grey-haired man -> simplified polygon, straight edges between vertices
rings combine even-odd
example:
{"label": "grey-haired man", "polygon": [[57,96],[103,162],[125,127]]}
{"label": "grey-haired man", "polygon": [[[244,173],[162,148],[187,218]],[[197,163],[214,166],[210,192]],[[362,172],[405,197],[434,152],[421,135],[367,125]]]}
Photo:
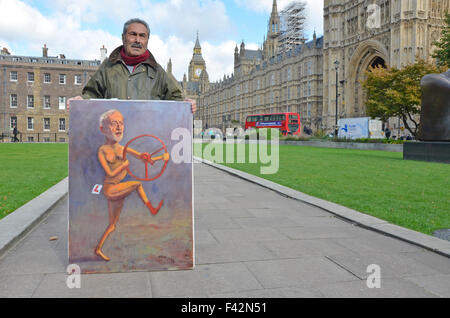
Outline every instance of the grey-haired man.
{"label": "grey-haired man", "polygon": [[[138,19],[131,19],[124,24],[122,39],[123,45],[115,49],[111,54],[109,58],[104,61],[98,70],[83,89],[82,96],[75,97],[68,100],[68,109],[71,100],[90,99],[110,99],[115,98],[123,100],[183,100],[182,94],[178,84],[173,77],[169,76],[164,70],[156,61],[153,56],[147,48],[150,34],[150,29],[145,21]],[[184,100],[191,103],[192,112],[195,113],[197,108],[195,100],[187,99]]]}

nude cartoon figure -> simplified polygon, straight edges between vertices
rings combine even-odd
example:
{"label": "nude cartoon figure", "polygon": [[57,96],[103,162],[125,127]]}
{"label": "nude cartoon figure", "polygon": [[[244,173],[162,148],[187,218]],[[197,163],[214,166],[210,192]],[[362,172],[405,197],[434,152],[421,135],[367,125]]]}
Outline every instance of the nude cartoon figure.
{"label": "nude cartoon figure", "polygon": [[[141,182],[137,181],[121,182],[127,175],[127,168],[129,165],[129,161],[124,159],[124,147],[118,143],[122,141],[124,132],[124,119],[122,114],[117,110],[111,110],[100,116],[100,131],[105,135],[105,144],[98,148],[98,159],[105,172],[103,191],[108,202],[109,224],[101,238],[95,250],[95,254],[99,256],[106,261],[111,260],[102,252],[102,248],[108,236],[114,231],[124,204],[125,198],[135,191],[136,191],[143,202],[148,208],[152,215],[156,215],[164,203],[162,200],[155,209],[152,205],[145,192]],[[166,161],[170,160],[168,152],[161,156],[153,157],[147,153],[140,153],[128,147],[126,152],[145,163],[152,163],[162,160]]]}

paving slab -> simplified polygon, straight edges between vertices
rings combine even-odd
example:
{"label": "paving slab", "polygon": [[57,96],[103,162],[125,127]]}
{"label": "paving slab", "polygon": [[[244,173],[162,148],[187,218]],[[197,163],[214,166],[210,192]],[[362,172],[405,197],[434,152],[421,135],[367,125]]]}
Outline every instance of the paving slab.
{"label": "paving slab", "polygon": [[[338,218],[335,214],[312,204],[287,197],[271,190],[206,165],[196,164],[194,168],[195,202],[195,249],[196,267],[189,271],[145,272],[114,274],[94,274],[81,276],[82,289],[70,289],[66,287],[67,273],[67,199],[61,200],[31,228],[26,228],[26,234],[8,248],[0,262],[0,297],[228,297],[430,297],[449,297],[450,259],[419,246],[355,225],[351,221]],[[379,262],[382,270],[382,288],[378,290],[369,289],[366,285],[364,267],[371,262]],[[380,226],[386,224],[369,218],[361,217],[367,222]],[[7,241],[8,237],[2,233],[0,240]],[[50,236],[58,236],[58,240],[50,241]],[[328,208],[340,208],[331,203]],[[17,220],[24,217],[18,214]],[[9,221],[2,224],[12,225]]]}
{"label": "paving slab", "polygon": [[373,226],[374,228],[383,232],[389,234],[396,236],[401,236],[404,240],[415,244],[421,246],[431,249],[437,252],[450,257],[450,254],[446,253],[450,250],[450,242],[437,238],[414,231],[392,224],[378,224]]}
{"label": "paving slab", "polygon": [[323,257],[314,257],[312,258],[291,259],[253,262],[247,262],[246,265],[249,269],[257,278],[265,288],[297,287],[308,286],[315,284],[330,282],[334,282],[358,280],[358,278]]}
{"label": "paving slab", "polygon": [[101,296],[108,298],[145,298],[152,297],[150,282],[148,277],[148,273],[117,273],[113,275],[97,274],[99,275],[82,275],[80,288],[68,288],[66,283],[68,276],[65,274],[46,274],[31,297],[38,298],[88,298]]}
{"label": "paving slab", "polygon": [[304,227],[300,227],[280,228],[279,231],[291,239],[297,240],[306,239],[321,239],[332,238],[336,239],[341,238],[356,238],[362,234],[362,229],[349,225],[340,227],[332,226],[326,226]]}
{"label": "paving slab", "polygon": [[281,207],[273,208],[252,208],[246,209],[251,216],[258,217],[271,217],[275,216],[296,217],[300,218],[307,217],[330,217],[330,214],[320,209],[314,207],[299,203],[298,207],[292,208],[279,208]]}
{"label": "paving slab", "polygon": [[230,299],[237,298],[254,298],[258,299],[265,298],[316,298],[323,297],[323,294],[318,290],[312,289],[308,289],[304,287],[300,288],[290,287],[292,288],[280,288],[266,289],[250,291],[239,292],[235,293],[215,294],[211,295],[211,297],[224,298]]}
{"label": "paving slab", "polygon": [[191,295],[200,295],[205,296],[217,293],[233,293],[250,290],[255,290],[263,288],[243,263],[228,263],[226,264],[218,264],[202,265],[196,266],[195,270],[191,271],[165,272],[160,272],[150,273],[152,292],[155,297],[187,297]]}
{"label": "paving slab", "polygon": [[214,215],[225,216],[232,218],[250,217],[254,216],[248,211],[250,210],[243,208],[233,209],[229,209],[225,206],[221,205],[210,204],[210,208],[208,209],[201,209],[195,208],[195,217],[199,217],[200,218],[204,216],[210,217],[208,216],[214,217]]}
{"label": "paving slab", "polygon": [[381,271],[381,275],[383,278],[395,278],[407,276],[430,275],[435,275],[440,274],[437,270],[399,254],[373,253],[369,255],[330,255],[328,258],[343,268],[354,274],[362,280],[366,280],[373,273],[368,271],[369,266],[373,264],[378,265]]}
{"label": "paving slab", "polygon": [[47,248],[39,248],[31,250],[18,248],[18,249],[10,252],[0,263],[0,276],[32,274],[66,273],[67,263],[63,263],[54,250]]}
{"label": "paving slab", "polygon": [[307,240],[288,240],[263,242],[259,243],[266,248],[278,258],[299,258],[312,257],[325,256],[337,254],[352,255],[356,255],[355,253],[338,244],[334,243],[333,239],[311,239]]}
{"label": "paving slab", "polygon": [[332,202],[317,198],[311,196],[262,178],[203,159],[194,157],[197,162],[201,162],[216,169],[221,170],[229,174],[271,190],[282,195],[320,208],[339,217],[347,220],[360,226],[389,235],[401,240],[412,243],[450,258],[450,242],[394,225],[382,220],[359,212]]}
{"label": "paving slab", "polygon": [[437,298],[439,296],[409,281],[402,279],[383,279],[381,282],[380,288],[368,288],[366,281],[361,281],[339,282],[318,287],[319,291],[327,298]]}
{"label": "paving slab", "polygon": [[33,275],[10,275],[4,276],[0,275],[0,298],[30,298],[39,285],[43,278],[45,274],[35,274]]}
{"label": "paving slab", "polygon": [[235,229],[211,229],[210,232],[218,241],[223,243],[226,242],[252,242],[271,241],[275,240],[288,239],[285,235],[281,234],[278,230],[270,227],[270,224],[267,224],[266,227],[262,228]]}
{"label": "paving slab", "polygon": [[208,230],[200,230],[196,229],[194,233],[194,238],[196,246],[200,245],[217,244],[218,242]]}
{"label": "paving slab", "polygon": [[238,221],[236,221],[224,213],[210,212],[212,213],[202,213],[200,217],[195,220],[195,225],[196,229],[200,230],[217,229],[232,229],[241,228]]}
{"label": "paving slab", "polygon": [[200,248],[201,252],[197,254],[198,265],[206,264],[241,262],[250,261],[275,259],[278,257],[260,242],[224,242],[226,243],[210,244],[201,244]]}
{"label": "paving slab", "polygon": [[411,244],[372,232],[367,231],[360,236],[363,239],[357,240],[350,238],[336,238],[334,242],[344,247],[357,253],[367,254],[376,253],[390,252],[394,253],[403,252],[419,252],[424,251],[424,249],[415,245]]}
{"label": "paving slab", "polygon": [[442,297],[450,298],[450,275],[435,275],[431,276],[429,275],[427,276],[423,276],[405,277],[405,280],[412,282],[416,285],[420,286],[433,293]]}
{"label": "paving slab", "polygon": [[258,218],[253,217],[251,218],[237,218],[233,220],[243,228],[262,228],[267,227],[267,224],[270,224],[272,227],[277,228],[290,227],[294,227],[299,226],[289,218],[281,216],[276,217]]}
{"label": "paving slab", "polygon": [[[430,253],[427,251],[418,252],[400,253],[399,255],[416,262],[418,262],[437,271],[438,272],[445,275],[450,275],[450,267],[449,263],[448,258],[434,253]],[[450,289],[450,284],[449,287]]]}

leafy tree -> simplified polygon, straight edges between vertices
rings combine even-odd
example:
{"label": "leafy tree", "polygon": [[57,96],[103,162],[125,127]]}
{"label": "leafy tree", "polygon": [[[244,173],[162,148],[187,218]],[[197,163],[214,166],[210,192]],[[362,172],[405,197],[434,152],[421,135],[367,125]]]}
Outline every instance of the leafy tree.
{"label": "leafy tree", "polygon": [[414,136],[417,137],[419,123],[417,119],[420,112],[421,98],[422,96],[420,83],[423,76],[433,73],[440,73],[444,71],[444,68],[439,68],[422,60],[416,63],[405,67],[402,69],[392,68],[386,69],[379,67],[369,69],[366,74],[367,78],[363,83],[368,99],[366,104],[367,108],[367,114],[373,118],[377,117],[384,121],[392,117],[398,117],[402,119],[404,127]]}
{"label": "leafy tree", "polygon": [[446,66],[444,65],[450,66],[450,13],[447,12],[445,22],[446,20],[446,25],[442,32],[441,40],[432,44],[436,45],[439,49],[433,54],[433,58],[436,58],[440,66]]}

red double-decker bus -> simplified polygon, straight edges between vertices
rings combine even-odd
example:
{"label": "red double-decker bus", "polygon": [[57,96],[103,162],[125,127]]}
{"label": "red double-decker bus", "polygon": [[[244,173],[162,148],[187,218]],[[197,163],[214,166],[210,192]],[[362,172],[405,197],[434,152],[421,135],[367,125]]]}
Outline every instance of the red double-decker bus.
{"label": "red double-decker bus", "polygon": [[249,129],[260,128],[275,128],[280,130],[283,135],[297,135],[301,133],[301,126],[300,115],[297,113],[276,113],[272,114],[265,114],[251,115],[247,116],[245,126],[245,130]]}

